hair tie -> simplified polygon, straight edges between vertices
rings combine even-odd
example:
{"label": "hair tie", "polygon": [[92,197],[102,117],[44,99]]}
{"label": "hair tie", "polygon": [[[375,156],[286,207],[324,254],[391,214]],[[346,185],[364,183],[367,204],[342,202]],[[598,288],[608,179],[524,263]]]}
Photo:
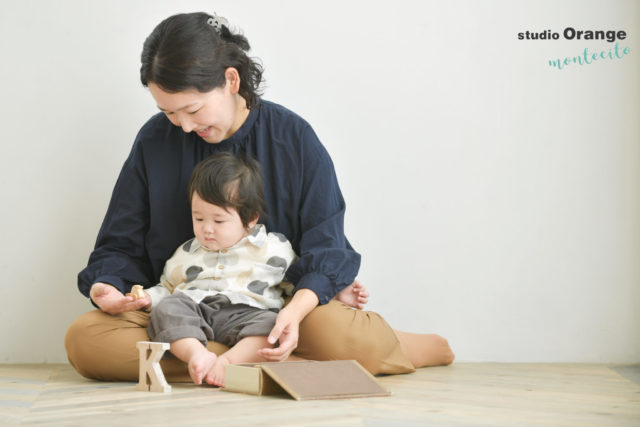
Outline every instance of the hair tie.
{"label": "hair tie", "polygon": [[218,16],[215,12],[212,16],[207,19],[207,24],[211,26],[219,33],[221,32],[221,29],[223,25],[228,27],[228,21],[224,17]]}

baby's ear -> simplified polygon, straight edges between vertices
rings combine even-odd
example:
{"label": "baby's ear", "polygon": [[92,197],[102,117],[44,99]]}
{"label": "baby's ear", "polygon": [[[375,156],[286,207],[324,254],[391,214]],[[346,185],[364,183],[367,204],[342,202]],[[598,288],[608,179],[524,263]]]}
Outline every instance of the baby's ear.
{"label": "baby's ear", "polygon": [[249,229],[252,229],[257,224],[259,219],[259,215],[257,213],[249,222],[247,225],[248,230]]}

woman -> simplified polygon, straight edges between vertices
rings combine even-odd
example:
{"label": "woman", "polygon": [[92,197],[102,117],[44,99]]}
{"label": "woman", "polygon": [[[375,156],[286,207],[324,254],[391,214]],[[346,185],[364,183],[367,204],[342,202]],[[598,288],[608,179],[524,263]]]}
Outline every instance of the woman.
{"label": "woman", "polygon": [[[418,367],[452,363],[453,355],[446,340],[436,335],[414,334],[395,331],[376,313],[353,310],[331,299],[335,294],[353,282],[361,260],[344,235],[343,222],[345,207],[330,157],[307,122],[282,106],[263,100],[258,96],[263,69],[246,55],[250,45],[244,36],[231,33],[223,18],[202,13],[174,15],[159,24],[145,42],[142,55],[141,80],[149,89],[161,112],[150,119],[141,129],[116,184],[109,207],[87,267],[78,275],[78,287],[99,309],[81,316],[69,328],[65,343],[70,362],[84,376],[97,379],[136,381],[138,374],[138,355],[135,342],[147,340],[148,313],[140,310],[142,302],[124,296],[137,282],[147,287],[157,284],[164,264],[178,245],[192,236],[191,219],[187,197],[187,182],[196,163],[219,150],[256,158],[264,169],[267,216],[261,220],[270,231],[285,234],[300,259],[287,270],[287,279],[296,285],[294,297],[279,313],[268,340],[276,347],[261,350],[261,356],[274,361],[286,360],[294,351],[297,356],[313,360],[356,359],[372,373],[407,373]],[[163,369],[168,381],[189,381],[186,365],[176,360],[163,360]],[[226,349],[218,343],[209,343],[209,350],[220,353]]]}

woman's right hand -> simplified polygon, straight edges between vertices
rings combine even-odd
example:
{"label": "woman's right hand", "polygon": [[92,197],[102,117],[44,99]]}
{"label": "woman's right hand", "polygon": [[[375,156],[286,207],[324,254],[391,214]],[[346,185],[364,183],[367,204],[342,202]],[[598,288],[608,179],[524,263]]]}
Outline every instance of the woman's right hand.
{"label": "woman's right hand", "polygon": [[115,314],[142,309],[147,307],[149,303],[146,298],[142,298],[135,300],[129,296],[125,296],[117,289],[113,286],[105,283],[98,282],[93,284],[90,291],[90,297],[95,304],[104,312],[110,314]]}

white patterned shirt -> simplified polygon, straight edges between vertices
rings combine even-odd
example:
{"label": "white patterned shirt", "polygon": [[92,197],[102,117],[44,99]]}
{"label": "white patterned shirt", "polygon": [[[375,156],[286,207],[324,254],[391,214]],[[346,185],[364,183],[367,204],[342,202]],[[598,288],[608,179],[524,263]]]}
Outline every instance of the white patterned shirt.
{"label": "white patterned shirt", "polygon": [[152,304],[150,310],[158,304],[161,299],[175,292],[181,292],[193,299],[197,304],[207,297],[220,294],[227,296],[233,304],[244,304],[265,309],[281,309],[284,303],[283,294],[292,295],[293,285],[289,283],[281,283],[288,268],[296,260],[296,255],[287,239],[280,233],[267,233],[264,225],[259,224],[254,227],[249,235],[230,248],[219,250],[208,250],[195,237],[181,245],[166,263],[159,284],[144,290],[151,296]]}

